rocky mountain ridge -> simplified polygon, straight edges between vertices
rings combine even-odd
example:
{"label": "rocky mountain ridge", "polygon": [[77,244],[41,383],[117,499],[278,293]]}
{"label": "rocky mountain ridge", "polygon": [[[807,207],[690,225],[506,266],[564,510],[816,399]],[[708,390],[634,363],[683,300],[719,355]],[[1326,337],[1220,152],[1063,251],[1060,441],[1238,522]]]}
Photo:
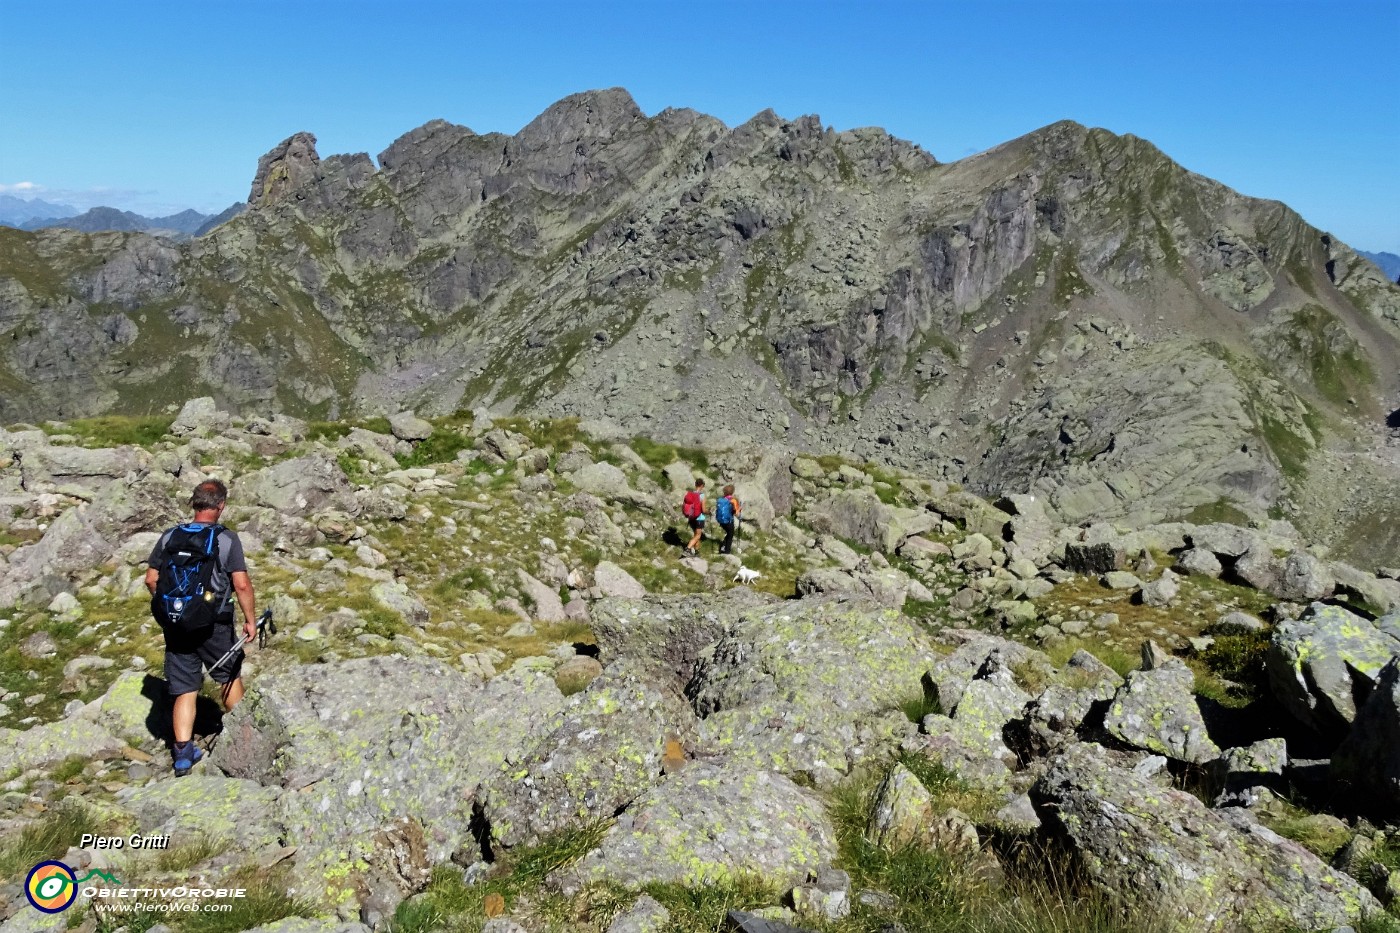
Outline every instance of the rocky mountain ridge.
{"label": "rocky mountain ridge", "polygon": [[366,154],[320,157],[311,134],[296,134],[260,159],[246,213],[193,243],[176,245],[131,235],[0,234],[1,419],[155,411],[203,388],[231,407],[268,406],[303,414],[473,408],[609,418],[630,430],[688,442],[718,431],[932,471],[985,493],[1013,484],[1041,495],[1059,519],[1152,522],[1195,515],[1290,516],[1313,536],[1370,565],[1393,562],[1400,538],[1375,515],[1400,507],[1400,394],[1400,291],[1372,265],[1280,204],[1249,199],[1179,167],[1145,141],[1063,122],[949,165],[875,128],[836,132],[811,116],[787,121],[768,111],[733,129],[690,110],[644,115],[623,90],[566,97],[512,137],[434,121],[399,138],[374,161]]}
{"label": "rocky mountain ridge", "polygon": [[[1400,569],[1369,575],[1308,546],[1287,522],[1061,526],[1035,497],[1009,489],[993,505],[937,478],[745,443],[699,451],[627,436],[610,423],[494,418],[486,411],[429,421],[403,411],[384,422],[313,424],[274,412],[241,419],[200,398],[168,420],[100,419],[8,428],[0,438],[0,862],[21,873],[44,857],[152,887],[245,880],[244,929],[358,932],[410,928],[524,933],[794,929],[830,933],[887,929],[1162,931],[1392,929],[1400,894],[1397,769],[1386,749],[1400,725]],[[210,754],[189,778],[172,779],[166,767],[159,634],[148,616],[143,559],[192,486],[208,476],[224,478],[261,602],[273,608],[283,631],[249,659],[249,697],[223,720],[205,708],[196,728]],[[735,555],[680,556],[678,497],[694,474],[737,483],[747,521]],[[99,929],[93,912],[45,916],[26,906],[18,879],[0,873],[0,921],[9,930]],[[180,847],[159,856],[72,846],[78,832],[170,834]],[[762,571],[753,587],[732,578],[738,565]]]}

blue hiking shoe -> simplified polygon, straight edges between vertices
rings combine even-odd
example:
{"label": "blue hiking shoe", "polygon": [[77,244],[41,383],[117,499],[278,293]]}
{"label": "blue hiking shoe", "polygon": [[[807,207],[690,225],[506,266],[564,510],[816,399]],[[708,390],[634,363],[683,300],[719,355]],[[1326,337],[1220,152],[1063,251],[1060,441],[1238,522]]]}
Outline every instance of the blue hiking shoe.
{"label": "blue hiking shoe", "polygon": [[173,745],[172,752],[174,773],[177,778],[189,774],[194,764],[203,758],[203,751],[197,747],[193,741],[181,743],[177,742]]}

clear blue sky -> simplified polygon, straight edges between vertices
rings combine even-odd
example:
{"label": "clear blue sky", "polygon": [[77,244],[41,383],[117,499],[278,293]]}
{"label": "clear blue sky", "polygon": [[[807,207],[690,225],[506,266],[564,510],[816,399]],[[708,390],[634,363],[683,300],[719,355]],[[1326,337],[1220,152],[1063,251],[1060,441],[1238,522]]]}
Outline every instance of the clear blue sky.
{"label": "clear blue sky", "polygon": [[620,85],[650,114],[669,106],[696,108],[735,126],[768,106],[787,118],[815,112],[836,128],[877,125],[920,144],[944,161],[955,160],[1063,118],[1147,138],[1185,166],[1251,195],[1279,199],[1357,248],[1400,252],[1400,0],[1124,0],[1096,2],[688,2],[456,3],[421,0],[230,2],[3,0],[0,17],[0,191],[88,207],[99,202],[155,214],[191,206],[210,213],[246,197],[258,156],[294,131],[316,133],[320,152],[380,151],[401,133],[438,116],[483,131],[515,132],[552,101],[579,90]]}

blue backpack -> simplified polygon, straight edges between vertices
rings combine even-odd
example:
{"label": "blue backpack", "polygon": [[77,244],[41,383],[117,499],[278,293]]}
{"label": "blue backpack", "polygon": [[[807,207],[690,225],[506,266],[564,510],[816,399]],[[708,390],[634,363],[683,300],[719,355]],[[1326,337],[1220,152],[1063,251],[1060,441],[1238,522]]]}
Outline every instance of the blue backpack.
{"label": "blue backpack", "polygon": [[722,496],[717,501],[715,511],[716,521],[721,524],[729,524],[733,522],[734,518],[734,509],[733,500],[728,496]]}
{"label": "blue backpack", "polygon": [[225,601],[225,594],[218,593],[212,586],[212,576],[219,557],[217,544],[219,535],[226,529],[216,524],[208,526],[192,524],[179,526],[171,531],[165,546],[157,584],[151,603],[152,614],[163,628],[189,633],[203,632],[213,626]]}

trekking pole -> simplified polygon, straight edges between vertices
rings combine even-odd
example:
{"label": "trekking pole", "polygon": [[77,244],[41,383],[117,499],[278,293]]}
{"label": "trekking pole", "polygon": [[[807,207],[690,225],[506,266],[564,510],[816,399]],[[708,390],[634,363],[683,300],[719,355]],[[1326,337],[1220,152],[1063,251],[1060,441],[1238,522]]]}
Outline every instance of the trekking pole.
{"label": "trekking pole", "polygon": [[[256,625],[256,636],[260,648],[264,646],[268,637],[277,633],[277,629],[273,620],[272,610],[268,608],[263,611]],[[242,638],[208,669],[211,673],[243,650],[245,646],[254,639],[245,637]]]}

